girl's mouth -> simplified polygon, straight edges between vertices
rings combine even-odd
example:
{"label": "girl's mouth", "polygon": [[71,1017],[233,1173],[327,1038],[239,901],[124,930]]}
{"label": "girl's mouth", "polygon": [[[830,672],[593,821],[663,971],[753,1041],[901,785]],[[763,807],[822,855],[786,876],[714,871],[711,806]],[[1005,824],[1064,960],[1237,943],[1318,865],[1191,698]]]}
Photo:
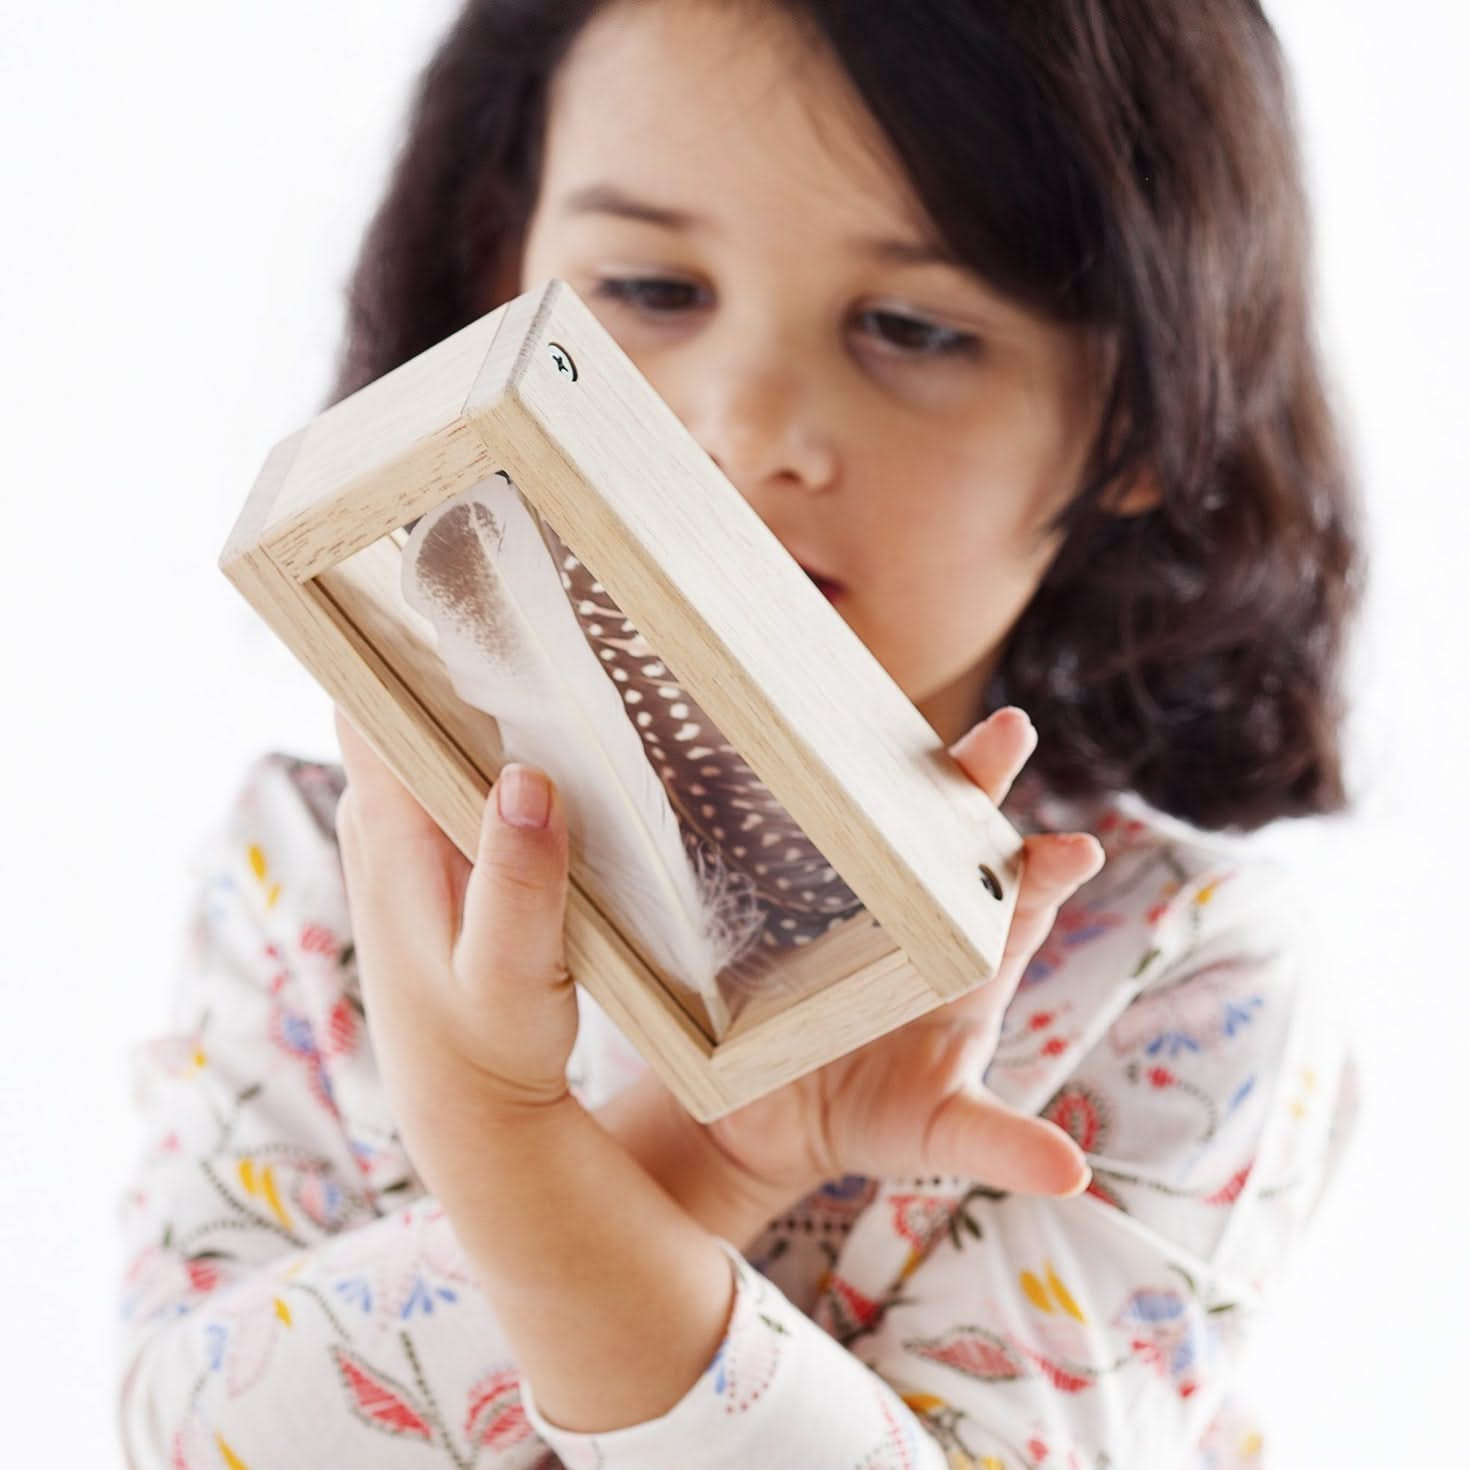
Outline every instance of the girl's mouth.
{"label": "girl's mouth", "polygon": [[834,602],[845,593],[845,589],[842,584],[820,575],[804,565],[803,570],[828,600]]}

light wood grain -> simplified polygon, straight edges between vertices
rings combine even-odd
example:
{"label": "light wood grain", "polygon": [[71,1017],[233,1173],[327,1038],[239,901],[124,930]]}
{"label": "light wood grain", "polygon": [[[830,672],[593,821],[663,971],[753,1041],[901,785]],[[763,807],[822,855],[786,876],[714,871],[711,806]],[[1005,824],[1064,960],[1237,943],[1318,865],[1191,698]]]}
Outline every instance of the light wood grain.
{"label": "light wood grain", "polygon": [[[550,282],[508,383],[499,373],[476,386],[465,408],[520,490],[607,588],[613,599],[898,944],[939,996],[951,999],[996,973],[1019,885],[1022,838],[946,750],[935,732],[570,288]],[[577,367],[576,379],[558,371],[549,346],[565,347]],[[1003,890],[998,901],[979,879],[982,863],[995,874]]]}
{"label": "light wood grain", "polygon": [[[555,279],[499,308],[314,419],[272,449],[226,542],[219,565],[460,849],[473,857],[486,796],[501,764],[496,722],[461,702],[435,652],[435,630],[406,604],[400,583],[405,524],[501,470],[593,573],[871,912],[784,958],[779,982],[745,1004],[728,1028],[669,987],[598,906],[574,857],[566,923],[567,960],[576,977],[694,1116],[709,1121],[918,1016],[994,974],[1021,879],[1021,837],[949,755],[927,723],[569,287]],[[978,879],[982,862],[1000,879],[998,901]],[[577,377],[558,370],[552,343],[569,353]]]}

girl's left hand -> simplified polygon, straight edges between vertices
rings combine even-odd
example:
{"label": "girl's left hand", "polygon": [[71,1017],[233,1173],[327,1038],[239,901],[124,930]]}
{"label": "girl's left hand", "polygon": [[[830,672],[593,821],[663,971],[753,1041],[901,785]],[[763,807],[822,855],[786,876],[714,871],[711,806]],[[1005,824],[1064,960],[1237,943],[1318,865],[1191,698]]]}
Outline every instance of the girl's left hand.
{"label": "girl's left hand", "polygon": [[[437,1141],[448,1132],[457,1141],[496,1120],[577,1107],[564,1077],[579,1022],[563,945],[569,849],[564,813],[553,788],[546,827],[511,827],[497,813],[514,768],[503,771],[487,803],[473,867],[338,711],[337,725],[349,781],[337,817],[364,994],[387,1091],[410,1155],[431,1187]],[[962,1172],[1005,1189],[1062,1193],[1085,1166],[1075,1143],[1054,1125],[1010,1110],[973,1081],[997,1040],[1002,1013],[1030,956],[1046,936],[1061,900],[1101,866],[1097,839],[1080,834],[1038,834],[1026,839],[1028,862],[1001,973],[989,984],[723,1118],[705,1130],[737,1184],[790,1199],[837,1173]],[[1023,718],[1010,715],[983,722],[951,751],[998,805],[1036,740]],[[641,1081],[656,1107],[671,1101],[652,1073]]]}
{"label": "girl's left hand", "polygon": [[565,964],[562,938],[567,888],[568,840],[563,811],[553,789],[546,826],[512,826],[499,813],[519,788],[516,767],[503,770],[486,803],[475,861],[471,864],[338,709],[335,721],[348,780],[335,817],[353,924],[359,976],[383,1081],[408,1153],[429,1184],[437,1139],[482,1127],[487,1118],[526,1117],[576,1105],[567,1086],[566,1067],[579,1026],[574,984]]}

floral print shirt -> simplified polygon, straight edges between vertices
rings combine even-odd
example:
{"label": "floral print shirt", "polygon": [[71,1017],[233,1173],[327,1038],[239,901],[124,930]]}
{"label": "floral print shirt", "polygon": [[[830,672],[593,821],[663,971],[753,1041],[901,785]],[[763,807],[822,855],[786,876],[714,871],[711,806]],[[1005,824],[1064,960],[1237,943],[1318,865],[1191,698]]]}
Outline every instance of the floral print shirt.
{"label": "floral print shirt", "polygon": [[[1230,1397],[1232,1370],[1276,1280],[1291,1261],[1351,1134],[1357,1107],[1357,1070],[1332,995],[1312,966],[1311,924],[1281,865],[1228,847],[1127,797],[1064,803],[1023,772],[1003,809],[1020,831],[1091,830],[1107,849],[1107,866],[1066,903],[1014,996],[984,1082],[1010,1104],[1048,1117],[1078,1140],[1095,1172],[1087,1193],[1064,1200],[1007,1195],[961,1177],[833,1178],[767,1226],[745,1255],[723,1240],[737,1288],[725,1340],[684,1398],[660,1419],[600,1434],[565,1431],[543,1418],[444,1213],[416,1177],[385,1104],[358,986],[333,814],[345,780],[340,767],[273,752],[258,759],[193,857],[196,884],[168,1032],[135,1047],[131,1058],[144,1144],[119,1206],[126,1261],[121,1289],[119,1433],[134,1470],[246,1470],[345,1465],[503,1470],[807,1467],[811,1470],[1220,1470],[1268,1464],[1259,1427]],[[632,1081],[646,1064],[583,992],[582,1024],[568,1074],[575,1096],[594,1108]]]}

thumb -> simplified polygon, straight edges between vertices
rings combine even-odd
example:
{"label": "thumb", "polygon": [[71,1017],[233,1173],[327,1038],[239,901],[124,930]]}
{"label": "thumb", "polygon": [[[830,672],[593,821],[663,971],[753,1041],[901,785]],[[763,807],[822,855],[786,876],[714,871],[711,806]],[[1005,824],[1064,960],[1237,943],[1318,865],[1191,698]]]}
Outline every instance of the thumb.
{"label": "thumb", "polygon": [[487,799],[481,825],[476,860],[466,885],[464,915],[455,955],[460,973],[512,983],[565,978],[563,931],[568,883],[568,840],[564,808],[554,783],[539,768],[512,762],[503,767]]}
{"label": "thumb", "polygon": [[936,1172],[958,1174],[1008,1192],[1067,1197],[1085,1190],[1092,1174],[1083,1153],[1068,1134],[1050,1122],[1015,1111],[984,1089],[953,1094],[935,1115],[927,1141],[926,1166]]}

